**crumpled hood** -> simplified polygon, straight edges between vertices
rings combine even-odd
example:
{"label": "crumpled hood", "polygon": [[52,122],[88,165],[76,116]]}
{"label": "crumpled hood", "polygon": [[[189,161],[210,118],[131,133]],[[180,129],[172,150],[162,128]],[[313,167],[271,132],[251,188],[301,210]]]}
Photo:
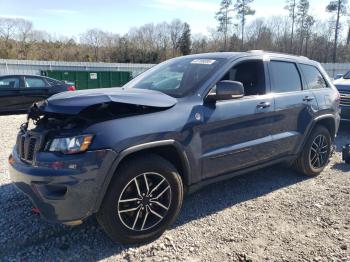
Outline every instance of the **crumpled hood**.
{"label": "crumpled hood", "polygon": [[341,78],[339,79],[338,79],[333,82],[335,86],[336,86],[339,91],[350,91],[350,79],[347,79]]}
{"label": "crumpled hood", "polygon": [[163,108],[169,108],[177,103],[177,99],[176,99],[161,92],[151,90],[131,88],[103,88],[99,89],[94,89],[60,93],[52,96],[39,106],[41,111],[53,113],[72,114],[79,114],[83,109],[94,105],[114,102],[119,103],[136,105]]}

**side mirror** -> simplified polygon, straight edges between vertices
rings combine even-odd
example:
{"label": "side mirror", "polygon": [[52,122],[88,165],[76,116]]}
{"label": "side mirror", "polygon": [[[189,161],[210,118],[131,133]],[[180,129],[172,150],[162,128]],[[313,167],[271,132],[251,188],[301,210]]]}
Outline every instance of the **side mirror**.
{"label": "side mirror", "polygon": [[215,92],[210,92],[208,96],[209,100],[227,100],[240,98],[244,96],[244,88],[242,83],[240,82],[228,80],[224,80],[219,82],[216,84]]}

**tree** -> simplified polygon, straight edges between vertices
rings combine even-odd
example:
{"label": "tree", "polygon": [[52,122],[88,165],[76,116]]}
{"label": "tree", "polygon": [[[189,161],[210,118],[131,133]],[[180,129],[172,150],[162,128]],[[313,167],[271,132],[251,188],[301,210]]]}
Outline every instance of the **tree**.
{"label": "tree", "polygon": [[309,15],[309,11],[310,5],[309,0],[299,0],[299,2],[297,5],[297,12],[296,16],[298,25],[298,29],[300,38],[299,47],[299,55],[301,55],[303,50],[304,40],[306,36],[306,33],[313,24],[314,23],[310,23],[315,20]]}
{"label": "tree", "polygon": [[246,17],[255,14],[255,10],[253,10],[249,5],[255,0],[237,0],[234,6],[234,10],[237,12],[237,18],[239,19],[241,26],[241,46],[243,50],[244,44],[244,37],[246,21]]}
{"label": "tree", "polygon": [[347,6],[347,0],[335,0],[337,1],[332,1],[327,5],[326,10],[328,12],[332,13],[336,13],[335,35],[334,38],[333,57],[333,62],[336,63],[337,57],[337,52],[338,38],[340,26],[340,20],[341,16],[346,14],[347,13],[347,9],[346,4]]}
{"label": "tree", "polygon": [[293,46],[294,30],[296,18],[296,9],[297,5],[296,4],[296,0],[287,0],[287,6],[286,4],[285,9],[287,9],[289,13],[289,17],[290,17],[292,21],[291,30],[290,48],[290,52],[291,50],[292,52]]}
{"label": "tree", "polygon": [[94,61],[98,61],[99,57],[99,53],[100,47],[101,47],[105,37],[106,37],[106,33],[99,29],[89,29],[82,35],[81,40],[84,44],[86,44],[92,48],[93,49],[94,57]]}
{"label": "tree", "polygon": [[226,52],[227,46],[228,27],[231,23],[232,25],[232,17],[229,16],[229,12],[234,10],[230,9],[230,8],[232,4],[232,0],[222,0],[221,2],[219,11],[216,13],[215,17],[216,19],[219,23],[219,25],[217,29],[219,33],[220,32],[223,33],[224,37],[224,49]]}
{"label": "tree", "polygon": [[187,55],[191,53],[191,32],[189,24],[185,23],[184,24],[184,25],[181,37],[180,38],[179,44],[179,48],[182,54],[183,55]]}
{"label": "tree", "polygon": [[19,53],[20,53],[22,58],[27,59],[29,51],[32,45],[29,43],[28,42],[32,33],[33,33],[33,26],[32,22],[29,21],[24,19],[17,19],[17,38],[20,44],[20,48]]}
{"label": "tree", "polygon": [[172,47],[172,56],[175,56],[178,51],[179,46],[179,42],[183,28],[183,23],[178,19],[174,19],[170,24],[169,26],[170,30],[170,36]]}
{"label": "tree", "polygon": [[311,29],[314,24],[315,24],[315,20],[312,16],[308,15],[304,24],[304,28],[303,28],[305,36],[305,56],[308,56],[308,50],[309,42],[311,34]]}
{"label": "tree", "polygon": [[349,27],[347,37],[347,42],[346,40],[347,45],[350,45],[350,25]]}

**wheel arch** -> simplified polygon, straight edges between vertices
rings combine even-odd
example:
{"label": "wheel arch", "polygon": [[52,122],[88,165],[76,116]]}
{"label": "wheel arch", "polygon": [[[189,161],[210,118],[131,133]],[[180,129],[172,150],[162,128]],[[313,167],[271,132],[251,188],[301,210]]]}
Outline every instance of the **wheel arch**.
{"label": "wheel arch", "polygon": [[336,121],[335,117],[331,114],[326,114],[317,117],[310,123],[305,133],[304,138],[301,144],[297,147],[296,154],[297,155],[301,152],[305,145],[313,130],[317,125],[321,125],[327,128],[328,131],[330,132],[332,141],[334,140],[336,135],[337,129]]}
{"label": "wheel arch", "polygon": [[176,167],[185,185],[190,185],[190,167],[188,159],[186,154],[179,143],[174,140],[162,140],[164,141],[159,141],[142,144],[131,147],[126,149],[121,152],[118,165],[122,162],[127,160],[128,158],[143,154],[152,153],[160,156],[166,159]]}
{"label": "wheel arch", "polygon": [[336,120],[333,115],[324,115],[315,119],[314,123],[310,131],[311,134],[312,128],[313,130],[316,125],[321,125],[327,128],[330,133],[332,140],[333,141],[336,135]]}
{"label": "wheel arch", "polygon": [[189,161],[186,154],[179,143],[174,140],[163,140],[161,141],[157,141],[136,145],[125,149],[121,151],[119,155],[112,165],[112,167],[109,171],[107,175],[98,200],[95,205],[94,211],[97,212],[103,200],[113,176],[114,176],[118,169],[121,163],[135,157],[145,154],[150,153],[158,155],[164,158],[174,165],[178,171],[183,181],[184,189],[185,193],[187,188],[191,184],[190,173],[190,168]]}

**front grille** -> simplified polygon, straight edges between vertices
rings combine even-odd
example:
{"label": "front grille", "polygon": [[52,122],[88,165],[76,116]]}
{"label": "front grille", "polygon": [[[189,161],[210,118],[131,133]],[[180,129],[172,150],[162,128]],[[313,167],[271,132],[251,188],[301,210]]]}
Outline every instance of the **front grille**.
{"label": "front grille", "polygon": [[17,140],[17,150],[20,157],[23,161],[30,163],[32,163],[35,157],[35,153],[39,150],[41,149],[42,143],[43,140],[41,135],[28,131],[24,133],[22,132],[21,131],[18,135]]}
{"label": "front grille", "polygon": [[340,91],[340,105],[345,106],[350,106],[350,91]]}

